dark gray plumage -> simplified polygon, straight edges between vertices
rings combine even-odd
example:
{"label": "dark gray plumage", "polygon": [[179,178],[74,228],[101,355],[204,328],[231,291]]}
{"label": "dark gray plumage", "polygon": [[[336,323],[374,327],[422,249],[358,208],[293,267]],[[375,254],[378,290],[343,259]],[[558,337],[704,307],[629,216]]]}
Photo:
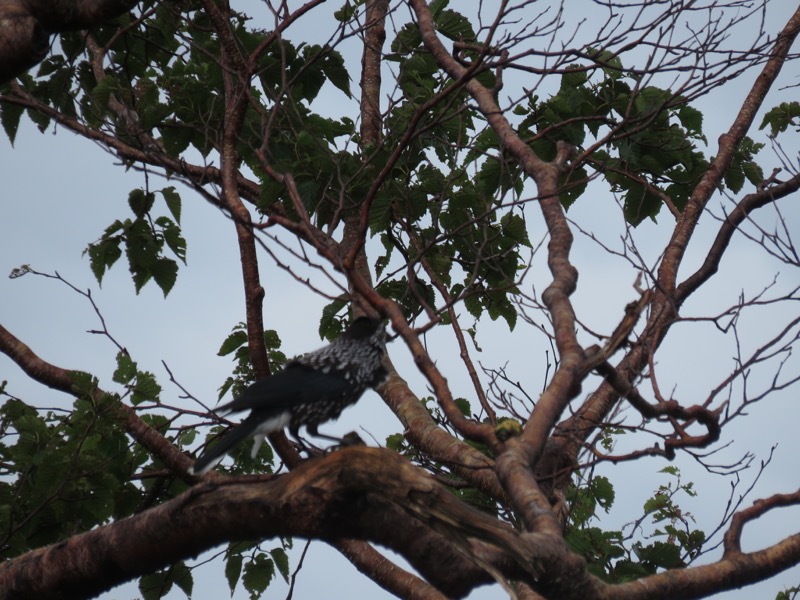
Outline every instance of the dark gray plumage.
{"label": "dark gray plumage", "polygon": [[288,363],[283,371],[255,382],[238,398],[216,409],[220,413],[232,413],[250,410],[250,414],[237,426],[232,429],[216,444],[201,455],[189,472],[201,474],[216,466],[233,447],[251,436],[256,439],[251,455],[255,456],[267,434],[288,426],[290,432],[296,439],[300,427],[304,426],[312,436],[329,437],[318,433],[317,428],[321,423],[338,418],[344,408],[356,402],[367,389],[379,386],[388,374],[383,364],[385,349],[385,330],[380,320],[359,316],[340,337],[327,346],[302,356]]}

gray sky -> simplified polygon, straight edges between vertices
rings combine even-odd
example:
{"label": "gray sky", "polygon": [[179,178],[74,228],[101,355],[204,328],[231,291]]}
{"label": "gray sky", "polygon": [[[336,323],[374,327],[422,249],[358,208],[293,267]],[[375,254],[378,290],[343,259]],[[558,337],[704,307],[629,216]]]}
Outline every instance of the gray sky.
{"label": "gray sky", "polygon": [[[227,219],[197,196],[183,192],[183,231],[188,243],[188,267],[181,269],[176,286],[166,300],[152,283],[136,296],[123,260],[107,274],[99,290],[82,252],[114,219],[127,216],[127,193],[143,184],[142,175],[113,166],[117,160],[95,145],[60,129],[41,134],[24,117],[13,151],[4,135],[0,141],[0,161],[4,179],[0,221],[0,275],[24,263],[44,272],[57,272],[80,288],[91,288],[111,331],[141,366],[159,376],[164,398],[178,404],[179,391],[169,383],[160,361],[164,359],[180,382],[209,405],[215,404],[217,389],[231,371],[230,358],[215,356],[221,342],[244,315],[235,232]],[[0,277],[0,322],[45,359],[59,366],[92,371],[105,389],[116,389],[111,380],[116,350],[106,338],[85,333],[100,326],[87,301],[57,282],[29,275],[15,280]],[[721,443],[733,442],[720,456],[721,462],[734,460],[748,449],[761,461],[777,441],[775,458],[744,505],[775,492],[791,492],[798,488],[796,458],[800,453],[800,441],[794,432],[797,413],[796,390],[790,389],[749,410],[751,418],[737,420],[723,432]],[[660,384],[686,405],[701,401],[731,367],[732,342],[707,325],[678,325],[659,354]],[[574,299],[577,313],[590,327],[604,332],[619,319],[624,305],[637,297],[632,288],[635,272],[624,262],[604,255],[591,240],[577,234],[572,260],[581,273]],[[287,356],[319,347],[317,332],[319,309],[324,303],[261,255],[261,270],[266,292],[264,311],[266,327],[279,330]],[[682,315],[707,315],[735,302],[741,289],[750,294],[764,287],[780,272],[779,285],[797,284],[797,271],[771,261],[739,236],[709,292],[686,304]],[[522,325],[512,333],[501,323],[481,330],[482,363],[497,367],[508,361],[510,372],[535,394],[542,388],[547,343]],[[323,544],[313,543],[297,585],[294,598],[390,597],[355,571],[346,560]],[[617,491],[616,505],[602,527],[621,526],[641,511],[644,500],[669,478],[656,472],[668,463],[653,459],[637,463],[603,467],[597,471],[610,477]],[[709,532],[717,522],[728,491],[728,479],[710,477],[685,455],[676,460],[685,481],[694,481],[698,498],[680,498],[681,506],[695,516],[698,526]],[[380,443],[401,425],[372,392],[326,431],[345,432],[361,426]],[[581,197],[568,217],[601,233],[605,241],[619,248],[622,218],[608,196]],[[704,128],[712,145],[729,121],[755,74],[735,81],[697,105],[705,114]],[[746,528],[745,542],[751,549],[775,541],[800,524],[800,509],[784,509]],[[0,379],[9,379],[9,392],[37,405],[65,405],[66,398],[27,380],[7,357],[0,355]],[[430,338],[429,348],[458,396],[473,397],[448,335],[442,334]],[[641,251],[652,266],[667,236],[671,220],[665,210],[656,224],[645,222],[633,233]],[[787,320],[788,309],[761,311],[741,324],[750,347]],[[220,564],[195,572],[195,598],[226,597],[228,590]],[[766,583],[718,598],[772,598],[781,587],[800,583],[798,567]],[[395,342],[390,349],[392,359],[420,396],[427,393],[404,347]],[[717,224],[706,218],[689,250],[688,265],[700,265]],[[532,241],[538,241],[544,229],[536,210],[527,210]],[[535,258],[537,288],[540,293],[549,280],[541,254]],[[139,596],[135,587],[126,585],[102,597],[125,600]],[[798,223],[796,196],[780,203],[790,223]],[[768,148],[758,156],[766,173],[778,163]],[[266,598],[285,598],[286,587],[280,580],[267,591]],[[779,3],[770,19],[778,24],[794,7]],[[796,97],[793,89],[774,95],[768,106]],[[476,592],[474,598],[501,597],[500,591],[487,589]],[[172,184],[151,176],[151,189]],[[747,485],[755,474],[752,468],[741,475]],[[637,436],[632,446],[652,443]],[[236,598],[247,598],[240,584]],[[766,209],[763,222],[775,221]],[[797,147],[786,150],[796,159]],[[797,83],[797,69],[788,74]],[[787,365],[797,372],[797,361]]]}

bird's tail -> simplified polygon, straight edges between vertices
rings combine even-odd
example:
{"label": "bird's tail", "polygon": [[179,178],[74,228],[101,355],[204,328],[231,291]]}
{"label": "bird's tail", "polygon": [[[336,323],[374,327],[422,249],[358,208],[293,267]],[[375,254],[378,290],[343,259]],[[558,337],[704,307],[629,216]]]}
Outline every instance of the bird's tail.
{"label": "bird's tail", "polygon": [[[260,424],[258,421],[248,418],[225,434],[220,441],[210,448],[206,449],[204,453],[197,459],[193,466],[189,469],[189,473],[195,475],[201,475],[205,473],[216,466],[235,445],[245,440],[252,435],[256,434]],[[263,441],[263,434],[261,437]]]}

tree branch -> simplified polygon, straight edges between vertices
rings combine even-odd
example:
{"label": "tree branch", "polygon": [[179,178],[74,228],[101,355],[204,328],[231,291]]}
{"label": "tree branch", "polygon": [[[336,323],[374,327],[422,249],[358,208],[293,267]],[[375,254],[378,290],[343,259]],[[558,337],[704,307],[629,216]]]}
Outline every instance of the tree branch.
{"label": "tree branch", "polygon": [[[73,372],[53,365],[40,358],[27,346],[0,324],[0,351],[8,356],[31,378],[51,388],[70,394],[75,394]],[[144,447],[180,477],[187,481],[194,481],[186,473],[193,462],[160,433],[143,421],[132,408],[120,402],[117,406],[125,423],[126,429],[133,439]],[[98,387],[94,393],[98,399],[108,393]]]}

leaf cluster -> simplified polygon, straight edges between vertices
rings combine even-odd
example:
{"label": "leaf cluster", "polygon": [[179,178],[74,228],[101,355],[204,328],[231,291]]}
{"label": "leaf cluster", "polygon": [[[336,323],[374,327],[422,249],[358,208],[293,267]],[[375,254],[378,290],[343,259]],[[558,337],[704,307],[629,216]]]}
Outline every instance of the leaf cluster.
{"label": "leaf cluster", "polygon": [[99,240],[89,245],[85,251],[89,257],[92,271],[100,284],[108,268],[114,265],[121,256],[124,249],[137,294],[152,278],[166,296],[177,280],[178,265],[175,260],[165,255],[165,250],[169,249],[173,255],[186,263],[186,243],[179,228],[181,205],[180,197],[173,186],[160,191],[172,216],[161,215],[154,218],[151,214],[157,194],[139,189],[133,190],[129,195],[129,206],[134,215],[134,219],[117,220],[106,228]]}
{"label": "leaf cluster", "polygon": [[[130,481],[131,473],[146,461],[147,455],[130,447],[116,407],[117,397],[88,395],[76,397],[71,411],[38,410],[17,399],[6,400],[0,409],[0,523],[4,523],[0,551],[6,559],[33,549],[53,543],[108,522],[128,516],[141,507],[141,489]],[[86,374],[75,374],[91,389],[95,384]]]}
{"label": "leaf cluster", "polygon": [[613,485],[606,477],[596,475],[581,484],[577,483],[570,488],[567,500],[570,508],[565,539],[572,549],[582,555],[587,561],[590,572],[610,582],[619,583],[639,578],[662,570],[682,567],[699,554],[706,540],[704,532],[691,526],[691,515],[683,511],[674,499],[679,492],[693,498],[696,494],[691,482],[682,485],[677,468],[669,466],[660,471],[675,478],[675,482],[662,485],[644,503],[643,516],[633,524],[634,530],[638,530],[646,519],[655,527],[647,536],[636,539],[626,535],[620,530],[604,530],[593,524],[598,518],[598,507],[608,513],[613,505],[616,495]]}

